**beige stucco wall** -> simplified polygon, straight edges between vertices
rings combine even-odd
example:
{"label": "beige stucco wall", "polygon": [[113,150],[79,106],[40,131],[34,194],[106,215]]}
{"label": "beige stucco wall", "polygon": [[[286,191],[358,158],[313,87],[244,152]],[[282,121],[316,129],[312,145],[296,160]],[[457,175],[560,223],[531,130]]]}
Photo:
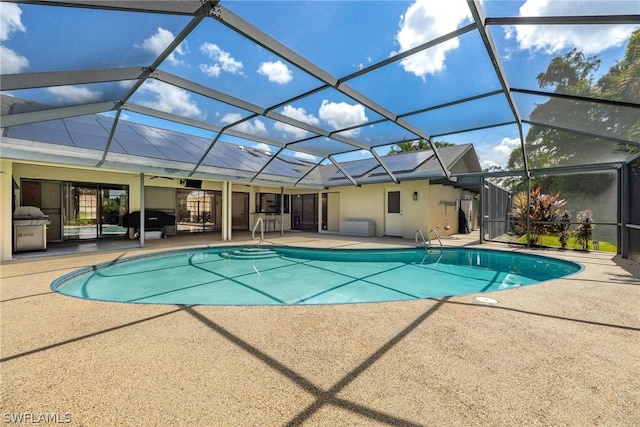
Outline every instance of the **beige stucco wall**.
{"label": "beige stucco wall", "polygon": [[176,193],[174,188],[152,187],[145,186],[145,209],[175,209],[176,205]]}
{"label": "beige stucco wall", "polygon": [[[450,186],[436,185],[431,187],[431,198],[429,208],[429,225],[427,230],[435,229],[440,236],[448,236],[457,233],[458,229],[458,201],[462,195],[462,191]],[[452,206],[447,204],[452,202]]]}
{"label": "beige stucco wall", "polygon": [[328,210],[327,215],[327,232],[339,232],[340,212],[340,194],[336,192],[328,192],[327,195]]}
{"label": "beige stucco wall", "polygon": [[[458,227],[458,219],[456,206],[448,206],[446,219],[444,205],[439,204],[440,200],[454,202],[462,196],[463,192],[451,186],[435,185],[430,185],[427,180],[402,182],[397,184],[390,183],[366,185],[359,187],[338,187],[330,189],[339,194],[340,209],[339,214],[341,220],[356,219],[373,220],[376,224],[376,236],[383,236],[385,232],[385,190],[401,190],[402,232],[402,238],[414,239],[417,230],[422,230],[425,234],[432,229],[436,229],[441,236],[451,235],[457,233]],[[413,193],[417,192],[417,200],[413,200]],[[445,230],[446,223],[450,226],[449,230]]]}
{"label": "beige stucco wall", "polygon": [[[129,185],[130,211],[140,210],[140,174],[104,171],[99,169],[83,169],[35,164],[13,163],[13,177],[19,185],[21,178],[66,181],[106,183],[124,185]],[[21,203],[18,197],[17,204]],[[146,181],[150,181],[147,177]]]}
{"label": "beige stucco wall", "polygon": [[[426,180],[396,183],[384,183],[361,186],[333,187],[327,190],[320,191],[309,189],[285,189],[284,194],[304,194],[317,193],[319,204],[318,214],[320,225],[322,193],[328,193],[328,232],[338,232],[340,220],[363,219],[375,221],[376,227],[376,236],[385,235],[385,199],[387,190],[401,191],[402,229],[402,237],[411,239],[415,237],[416,230],[421,229],[426,235],[430,229],[436,229],[441,236],[458,233],[458,218],[456,206],[447,206],[447,217],[445,217],[445,208],[439,201],[455,202],[465,194],[460,190],[450,186],[432,185]],[[2,159],[2,171],[0,185],[2,189],[2,208],[0,212],[0,230],[2,234],[0,245],[0,255],[3,259],[11,259],[12,253],[11,233],[12,229],[11,215],[12,175],[18,184],[22,178],[48,180],[92,182],[128,185],[130,193],[130,211],[140,210],[140,174],[88,169],[60,167],[43,164],[14,163],[10,160]],[[249,193],[250,229],[259,216],[267,216],[255,213],[255,193],[260,192],[281,193],[281,186],[250,186],[243,184],[232,184],[232,191]],[[183,188],[180,179],[163,179],[145,175],[145,187]],[[201,189],[222,191],[223,182],[203,181]],[[290,230],[291,218],[290,214],[285,214],[282,222],[285,230]],[[269,215],[269,218],[278,218],[277,229],[280,228],[279,215]],[[446,224],[450,226],[449,230],[445,230]],[[149,195],[153,199],[153,190]],[[417,196],[414,201],[414,192]]]}

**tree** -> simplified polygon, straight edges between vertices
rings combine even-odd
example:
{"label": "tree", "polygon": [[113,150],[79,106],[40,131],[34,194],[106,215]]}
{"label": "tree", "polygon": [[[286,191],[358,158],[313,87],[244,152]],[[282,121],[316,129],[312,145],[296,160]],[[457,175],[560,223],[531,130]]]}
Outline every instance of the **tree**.
{"label": "tree", "polygon": [[[587,56],[575,49],[551,60],[545,72],[538,74],[537,81],[540,89],[552,89],[554,93],[598,99],[606,99],[636,103],[640,97],[640,29],[630,37],[623,60],[617,63],[595,83],[594,74],[601,65],[601,60],[595,56]],[[593,134],[612,134],[616,137],[632,141],[640,141],[640,116],[635,108],[552,96],[547,102],[538,105],[531,114],[531,121],[566,127],[578,124],[585,130]],[[570,164],[590,164],[595,159],[602,160],[620,158],[620,154],[638,152],[638,146],[618,144],[599,138],[586,136],[535,125],[530,127],[525,140],[529,168],[541,168]],[[521,169],[523,165],[521,149],[514,149],[511,154],[508,164],[508,169]]]}
{"label": "tree", "polygon": [[[625,51],[625,55],[622,61],[613,66],[609,72],[599,80],[598,85],[604,98],[637,103],[640,98],[640,29],[632,35]],[[629,108],[616,112],[624,116],[624,120],[619,120],[615,129],[616,133],[627,139],[635,141],[640,141],[640,116]],[[639,146],[630,146],[629,150],[633,152],[640,151]]]}
{"label": "tree", "polygon": [[[527,152],[527,160],[530,168],[539,168],[557,166],[565,163],[569,160],[598,148],[602,148],[604,144],[596,138],[589,138],[568,132],[535,125],[530,127],[525,140],[525,148]],[[554,92],[566,95],[573,95],[585,97],[594,96],[597,91],[593,86],[593,73],[600,67],[600,61],[596,56],[586,57],[578,50],[574,49],[568,53],[553,59],[545,72],[538,74],[537,79],[540,89],[554,88]],[[593,118],[593,112],[586,108],[583,101],[560,98],[551,98],[546,102],[537,106],[531,114],[531,121],[554,124],[564,127],[563,123],[567,121],[574,123],[591,123]],[[511,154],[508,164],[509,169],[517,169],[522,168],[522,149],[516,149]]]}
{"label": "tree", "polygon": [[[417,151],[426,150],[431,148],[430,144],[422,138],[417,140],[398,143],[391,148],[389,154],[395,154],[403,152]],[[435,142],[434,140],[433,144],[436,148],[440,148],[448,146],[452,146],[456,144],[445,142]]]}

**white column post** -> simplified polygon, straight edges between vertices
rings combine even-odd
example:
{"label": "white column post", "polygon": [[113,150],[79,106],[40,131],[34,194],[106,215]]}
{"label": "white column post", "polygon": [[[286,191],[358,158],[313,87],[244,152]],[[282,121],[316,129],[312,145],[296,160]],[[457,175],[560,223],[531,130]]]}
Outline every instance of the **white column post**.
{"label": "white column post", "polygon": [[322,203],[322,191],[318,191],[317,196],[316,214],[317,218],[317,232],[320,233],[322,232],[322,212],[323,208]]}
{"label": "white column post", "polygon": [[232,238],[232,183],[228,181],[224,181],[222,184],[222,241],[230,241]]}
{"label": "white column post", "polygon": [[227,194],[227,232],[228,240],[231,241],[232,239],[232,216],[233,208],[232,204],[233,196],[232,198],[233,193],[232,188],[234,183],[227,181],[227,187],[228,185]]}
{"label": "white column post", "polygon": [[281,187],[280,190],[280,213],[279,211],[280,217],[280,222],[279,220],[280,226],[280,236],[284,236],[284,198],[285,196],[284,191],[284,187]]}
{"label": "white column post", "polygon": [[145,242],[145,221],[146,217],[145,210],[145,177],[144,173],[140,173],[140,227],[139,231],[140,233],[139,240],[141,248],[144,248]]}
{"label": "white column post", "polygon": [[12,161],[4,159],[0,160],[0,211],[0,234],[2,237],[0,243],[0,260],[4,261],[12,259],[13,255],[13,224],[12,220],[13,214],[13,199],[15,195],[13,187],[13,182]]}

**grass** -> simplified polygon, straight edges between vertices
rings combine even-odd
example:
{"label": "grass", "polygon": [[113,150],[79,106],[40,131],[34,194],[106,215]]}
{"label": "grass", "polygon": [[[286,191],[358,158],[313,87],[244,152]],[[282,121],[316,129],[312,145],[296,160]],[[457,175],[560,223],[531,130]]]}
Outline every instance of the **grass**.
{"label": "grass", "polygon": [[[539,245],[547,247],[561,247],[558,236],[554,234],[540,236]],[[603,241],[599,241],[599,251],[606,252],[617,252],[617,246],[611,242]],[[569,249],[583,249],[573,238],[570,238],[567,247]],[[517,243],[527,243],[526,234],[517,239]],[[593,241],[589,241],[589,250],[594,250]]]}

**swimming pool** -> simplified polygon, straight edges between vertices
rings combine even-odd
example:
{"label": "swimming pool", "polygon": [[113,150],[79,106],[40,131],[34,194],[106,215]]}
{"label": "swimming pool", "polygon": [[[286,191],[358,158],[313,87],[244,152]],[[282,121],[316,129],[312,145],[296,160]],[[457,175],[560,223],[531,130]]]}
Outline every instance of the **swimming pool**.
{"label": "swimming pool", "polygon": [[273,246],[229,246],[176,251],[124,259],[83,268],[56,279],[51,285],[52,290],[65,295],[94,300],[132,303],[202,305],[286,305],[358,303],[409,300],[495,291],[530,285],[576,273],[582,268],[579,264],[547,257],[481,249],[460,249],[426,250],[422,248],[390,249],[315,249]]}

